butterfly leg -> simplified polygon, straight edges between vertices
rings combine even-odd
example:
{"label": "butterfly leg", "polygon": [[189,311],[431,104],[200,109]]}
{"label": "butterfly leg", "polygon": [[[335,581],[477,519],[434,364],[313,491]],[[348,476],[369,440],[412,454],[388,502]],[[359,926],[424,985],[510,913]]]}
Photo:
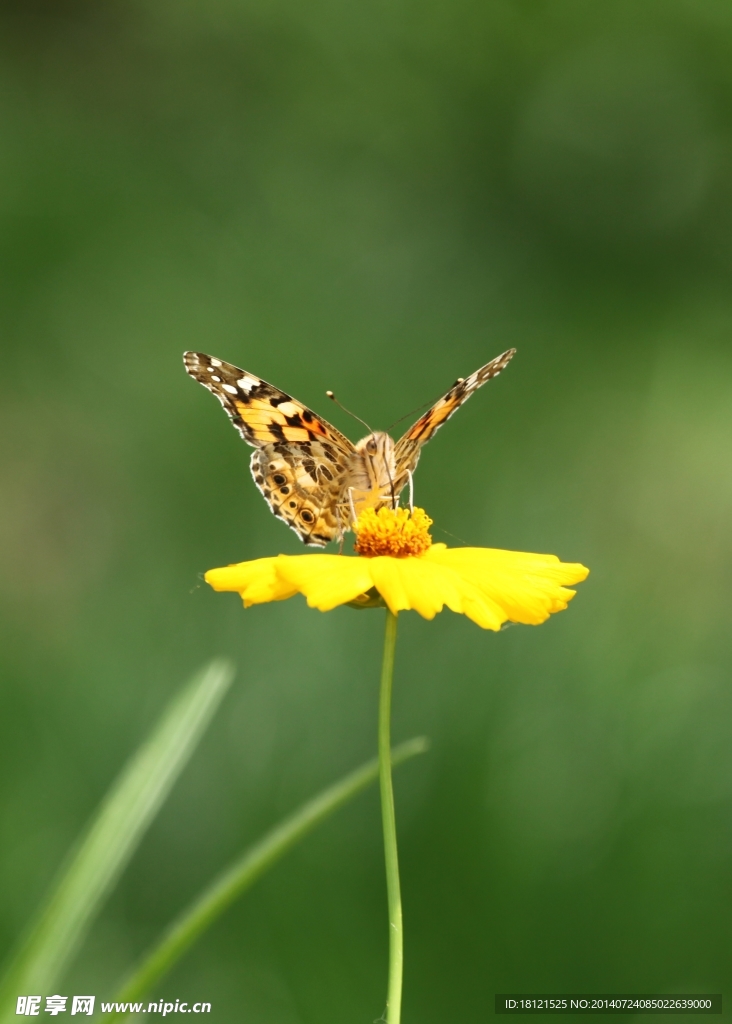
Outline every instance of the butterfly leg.
{"label": "butterfly leg", "polygon": [[353,523],[355,527],[357,521],[357,517],[354,504],[353,497],[353,488],[349,486],[348,493],[349,501]]}
{"label": "butterfly leg", "polygon": [[413,514],[414,510],[414,495],[413,476],[412,472],[408,470],[409,488],[409,502],[410,510]]}

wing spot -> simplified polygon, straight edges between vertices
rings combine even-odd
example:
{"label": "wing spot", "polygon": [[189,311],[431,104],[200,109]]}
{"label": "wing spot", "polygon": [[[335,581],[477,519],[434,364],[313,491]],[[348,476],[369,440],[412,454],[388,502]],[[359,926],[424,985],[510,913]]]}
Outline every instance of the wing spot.
{"label": "wing spot", "polygon": [[222,388],[230,394],[235,395],[238,393],[238,389],[234,386],[229,384],[222,384]]}
{"label": "wing spot", "polygon": [[276,485],[281,485],[286,483],[286,479],[285,475],[279,473],[274,475],[273,480]]}
{"label": "wing spot", "polygon": [[308,409],[302,411],[302,419],[307,423],[311,423],[313,420],[313,415]]}
{"label": "wing spot", "polygon": [[300,514],[303,521],[309,524],[314,522],[314,517],[312,513],[308,509],[303,509]]}
{"label": "wing spot", "polygon": [[257,380],[248,376],[244,376],[237,381],[237,383],[242,390],[248,392],[258,384]]}
{"label": "wing spot", "polygon": [[292,508],[296,508],[297,504],[297,502],[293,500],[292,499],[289,503],[289,507]]}
{"label": "wing spot", "polygon": [[282,495],[286,495],[288,494],[290,490],[289,486],[285,485],[280,488],[280,493],[284,494]]}
{"label": "wing spot", "polygon": [[[210,362],[212,367],[220,367],[223,365],[221,360],[211,357]],[[210,372],[214,372],[211,369]]]}

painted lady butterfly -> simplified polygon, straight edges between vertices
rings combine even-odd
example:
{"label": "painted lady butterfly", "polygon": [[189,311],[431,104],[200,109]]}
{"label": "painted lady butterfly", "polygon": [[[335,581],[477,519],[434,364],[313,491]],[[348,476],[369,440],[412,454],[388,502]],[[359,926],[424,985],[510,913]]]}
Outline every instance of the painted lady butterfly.
{"label": "painted lady butterfly", "polygon": [[374,431],[354,445],[333,426],[277,388],[231,364],[202,353],[185,352],[184,361],[187,372],[217,397],[244,440],[256,449],[251,458],[251,474],[274,514],[284,520],[306,545],[323,546],[350,530],[362,508],[396,505],[403,488],[410,483],[424,444],[473,392],[501,372],[516,352],[511,348],[464,379],[459,379],[396,443],[386,432]]}

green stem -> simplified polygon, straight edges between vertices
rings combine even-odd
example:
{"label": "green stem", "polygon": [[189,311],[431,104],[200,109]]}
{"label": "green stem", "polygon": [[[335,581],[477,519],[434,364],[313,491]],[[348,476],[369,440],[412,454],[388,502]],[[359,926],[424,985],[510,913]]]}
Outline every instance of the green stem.
{"label": "green stem", "polygon": [[386,1024],[400,1024],[403,962],[403,932],[394,802],[391,773],[392,763],[390,728],[391,698],[395,648],[397,631],[397,616],[387,610],[386,627],[380,690],[378,739],[379,769],[386,871],[389,923],[389,974],[387,994]]}
{"label": "green stem", "polygon": [[[378,760],[372,760],[321,792],[272,829],[215,879],[171,925],[160,940],[121,987],[114,999],[120,1004],[137,1002],[161,979],[189,948],[234,901],[241,895],[286,852],[317,825],[376,780],[379,769]],[[426,751],[428,744],[423,736],[401,743],[390,754],[394,766]],[[121,1009],[109,1021],[128,1015]]]}

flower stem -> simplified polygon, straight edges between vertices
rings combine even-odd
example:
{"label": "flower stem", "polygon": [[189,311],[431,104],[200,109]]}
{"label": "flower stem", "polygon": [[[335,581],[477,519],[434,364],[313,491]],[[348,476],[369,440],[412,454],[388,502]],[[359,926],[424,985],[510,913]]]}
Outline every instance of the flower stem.
{"label": "flower stem", "polygon": [[403,960],[403,931],[394,803],[391,774],[392,761],[390,735],[391,698],[395,647],[397,631],[397,617],[387,609],[386,616],[386,627],[380,689],[378,738],[379,770],[387,886],[389,922],[389,974],[387,995],[386,1024],[400,1024]]}
{"label": "flower stem", "polygon": [[[140,1001],[234,901],[245,892],[294,845],[316,826],[376,780],[379,772],[378,759],[373,759],[308,801],[254,844],[236,861],[222,872],[174,922],[114,996],[116,1003],[128,1005]],[[428,750],[427,738],[417,737],[397,746],[392,752],[392,767]],[[117,1021],[128,1013],[119,1011],[109,1019]],[[0,1024],[11,1024],[9,1018],[0,1018]],[[9,1012],[14,1014],[15,1002]]]}

